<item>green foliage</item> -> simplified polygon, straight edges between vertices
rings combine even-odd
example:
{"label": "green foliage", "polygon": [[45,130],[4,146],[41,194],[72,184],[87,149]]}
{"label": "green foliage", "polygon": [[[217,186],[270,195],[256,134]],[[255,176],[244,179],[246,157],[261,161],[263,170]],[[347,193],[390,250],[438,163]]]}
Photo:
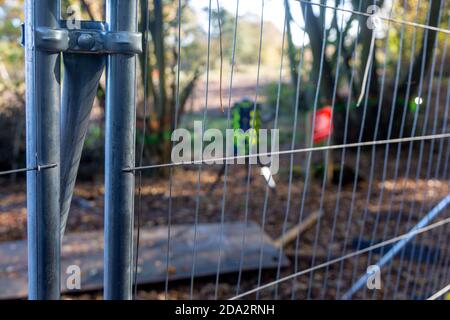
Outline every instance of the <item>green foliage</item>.
{"label": "green foliage", "polygon": [[9,90],[15,92],[19,92],[18,87],[22,85],[24,81],[23,64],[24,55],[23,50],[19,44],[19,40],[21,35],[20,24],[22,17],[20,2],[16,1],[14,2],[10,1],[2,2],[0,0],[0,93]]}

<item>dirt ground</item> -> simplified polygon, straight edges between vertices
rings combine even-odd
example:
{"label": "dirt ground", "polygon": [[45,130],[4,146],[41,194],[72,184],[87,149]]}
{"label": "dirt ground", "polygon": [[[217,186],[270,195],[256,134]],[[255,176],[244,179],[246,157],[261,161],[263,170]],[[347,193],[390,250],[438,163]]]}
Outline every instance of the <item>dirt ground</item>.
{"label": "dirt ground", "polygon": [[[278,278],[276,270],[269,270],[262,273],[261,285],[355,251],[359,238],[367,247],[373,238],[373,243],[392,238],[406,232],[437,203],[449,194],[449,182],[444,159],[438,161],[438,153],[428,158],[429,146],[425,143],[424,156],[421,164],[416,156],[412,158],[408,177],[405,176],[407,163],[406,154],[400,157],[397,180],[395,177],[395,146],[391,148],[385,179],[382,180],[385,146],[378,146],[372,161],[372,149],[362,149],[359,165],[359,176],[355,185],[356,150],[347,150],[345,164],[350,170],[344,171],[342,187],[332,182],[327,182],[322,194],[322,178],[313,176],[305,183],[305,166],[306,154],[298,154],[293,157],[293,170],[290,200],[288,204],[290,156],[280,157],[280,172],[275,177],[277,188],[269,192],[263,229],[273,239],[280,237],[284,229],[288,230],[319,210],[322,202],[323,217],[299,237],[298,251],[294,240],[283,249],[291,262],[291,266],[282,270]],[[416,237],[402,259],[398,256],[382,270],[382,289],[373,291],[361,290],[353,298],[393,299],[416,298],[425,298],[448,282],[449,230],[446,225]],[[362,254],[286,281],[261,291],[259,296],[252,294],[245,298],[260,298],[335,299],[341,296],[359,276],[364,273],[368,265],[375,263],[381,255],[379,250],[369,254]],[[192,224],[195,220],[195,208],[197,197],[199,201],[199,222],[217,223],[221,221],[221,208],[223,192],[223,177],[217,182],[217,176],[220,166],[202,166],[200,185],[198,194],[198,166],[181,167],[174,169],[172,195],[172,224]],[[101,229],[103,225],[103,194],[102,177],[96,177],[91,181],[82,181],[77,184],[66,233]],[[11,184],[8,179],[0,180],[0,242],[26,238],[26,208],[25,185],[23,179]],[[169,205],[169,181],[152,172],[145,172],[142,185],[142,205],[141,218],[142,226],[166,225]],[[228,174],[224,216],[224,222],[245,221],[246,178],[247,174],[246,165],[230,165]],[[260,175],[258,166],[252,167],[247,219],[262,226],[266,183]],[[215,278],[195,278],[193,299],[214,299],[215,287]],[[220,275],[218,298],[230,298],[237,293],[237,274]],[[190,299],[190,281],[169,282],[168,299]],[[164,284],[139,287],[137,299],[166,299]],[[244,273],[238,287],[240,293],[255,288],[258,284],[258,270]],[[74,296],[65,296],[70,299],[101,299],[100,291]],[[334,167],[339,168],[341,156],[340,152],[334,152]],[[449,210],[444,210],[439,219],[449,218]],[[370,180],[371,165],[374,174]],[[306,194],[302,203],[303,193],[306,189]]]}

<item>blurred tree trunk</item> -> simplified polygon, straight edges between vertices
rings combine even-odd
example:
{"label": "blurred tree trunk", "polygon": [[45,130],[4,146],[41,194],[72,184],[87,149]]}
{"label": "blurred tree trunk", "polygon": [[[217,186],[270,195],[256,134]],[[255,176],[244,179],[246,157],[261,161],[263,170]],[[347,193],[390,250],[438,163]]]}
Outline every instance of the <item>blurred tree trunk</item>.
{"label": "blurred tree trunk", "polygon": [[[411,81],[408,80],[409,76],[409,71],[405,72],[405,76],[399,86],[398,97],[395,107],[400,111],[394,114],[393,126],[391,138],[399,137],[402,125],[404,126],[403,131],[403,136],[407,136],[410,135],[411,129],[411,121],[408,121],[414,112],[409,108],[410,103],[414,100],[418,93],[419,86],[421,81],[425,81],[424,79],[427,75],[432,57],[435,53],[434,46],[438,32],[419,28],[415,31],[417,32],[422,31],[424,36],[420,48],[414,58],[414,62],[411,74]],[[443,0],[431,0],[427,17],[429,20],[428,25],[434,27],[438,27],[439,25]],[[405,124],[402,123],[403,112],[407,112]],[[410,52],[411,56],[416,53]],[[425,92],[422,88],[422,94]],[[426,33],[428,37],[424,37]]]}
{"label": "blurred tree trunk", "polygon": [[[406,75],[400,87],[400,91],[406,96],[407,87],[410,86],[411,95],[417,94],[417,90],[419,85],[422,74],[422,67],[424,71],[422,76],[426,76],[426,71],[428,71],[431,59],[434,53],[434,43],[438,32],[424,29],[423,32],[428,34],[426,41],[424,40],[420,49],[419,52],[414,59],[414,63],[412,72],[411,83],[408,83],[408,75]],[[429,26],[435,27],[439,26],[440,15],[441,11],[442,0],[430,0],[429,19]]]}
{"label": "blurred tree trunk", "polygon": [[[322,58],[322,47],[323,41],[326,41],[323,36],[325,26],[319,22],[320,18],[318,18],[314,15],[311,3],[301,3],[303,17],[306,22],[305,29],[309,36],[311,49],[313,56],[313,73],[312,75],[313,83],[317,84],[319,79],[320,66]],[[332,69],[325,55],[324,56],[323,61],[320,90],[321,96],[326,101],[331,101],[333,92],[334,80]]]}
{"label": "blurred tree trunk", "polygon": [[[165,17],[169,15],[173,17],[177,15],[178,7],[178,1],[153,0],[147,12],[142,14],[140,26],[141,30],[145,31],[147,27],[144,22],[148,19],[149,42],[145,41],[146,49],[146,54],[141,55],[139,59],[141,69],[142,85],[147,84],[145,90],[152,102],[147,105],[145,146],[146,154],[150,154],[153,163],[171,163],[171,135],[176,123],[178,123],[185,109],[186,102],[193,91],[201,73],[198,67],[191,70],[192,74],[186,82],[180,82],[179,95],[179,107],[177,119],[175,118],[177,103],[177,86],[178,74],[177,70],[178,54],[177,44],[165,39],[171,37],[178,33],[177,26],[173,21],[166,21]],[[146,4],[141,1],[141,13],[146,11]],[[159,170],[160,174],[165,175],[169,172],[167,168]]]}
{"label": "blurred tree trunk", "polygon": [[288,54],[290,69],[290,76],[292,85],[295,89],[297,86],[298,73],[297,69],[298,67],[298,62],[296,58],[296,48],[293,42],[292,37],[292,32],[291,27],[292,17],[289,2],[289,0],[284,0],[285,9],[286,23],[286,31],[288,50]]}
{"label": "blurred tree trunk", "polygon": [[[172,131],[171,130],[173,116],[171,110],[168,110],[169,105],[168,100],[169,93],[167,92],[166,81],[166,73],[165,44],[163,30],[164,27],[163,22],[163,5],[162,0],[154,0],[153,14],[153,18],[150,24],[150,31],[152,35],[153,44],[156,61],[156,66],[158,81],[158,100],[157,111],[159,118],[159,130],[158,135],[161,142],[159,150],[160,154],[160,160],[162,163],[166,163],[170,162],[170,139],[167,139],[167,133]],[[170,104],[174,104],[172,100]]]}

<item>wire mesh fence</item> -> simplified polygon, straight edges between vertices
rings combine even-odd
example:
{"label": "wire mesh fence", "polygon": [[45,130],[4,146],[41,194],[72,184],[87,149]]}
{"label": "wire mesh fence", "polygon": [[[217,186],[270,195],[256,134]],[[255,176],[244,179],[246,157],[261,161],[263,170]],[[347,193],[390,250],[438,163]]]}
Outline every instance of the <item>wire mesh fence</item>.
{"label": "wire mesh fence", "polygon": [[[276,272],[263,272],[261,267],[252,274],[242,272],[242,255],[237,279],[221,274],[221,247],[218,248],[216,280],[211,282],[209,297],[219,298],[352,298],[427,298],[440,286],[445,286],[447,266],[439,262],[439,254],[446,255],[444,226],[436,231],[428,230],[425,235],[416,235],[413,242],[406,245],[398,255],[392,255],[382,268],[385,281],[383,290],[368,290],[365,285],[351,290],[352,286],[370,265],[374,264],[392,249],[385,241],[404,235],[442,199],[446,199],[446,188],[433,200],[419,191],[421,183],[428,185],[440,179],[446,180],[447,96],[445,74],[447,29],[438,27],[442,25],[441,15],[430,25],[432,3],[423,22],[417,17],[422,4],[416,2],[416,20],[404,21],[397,16],[383,16],[383,21],[388,24],[384,35],[378,39],[373,31],[373,38],[377,45],[364,61],[358,57],[359,41],[368,42],[357,35],[353,46],[346,46],[348,62],[342,62],[345,24],[351,24],[346,13],[359,17],[371,17],[372,12],[361,12],[369,4],[360,4],[360,9],[348,7],[348,2],[335,7],[301,1],[305,26],[309,16],[307,12],[317,6],[326,12],[322,15],[335,17],[336,34],[333,44],[337,62],[333,69],[324,68],[332,27],[318,27],[323,31],[317,79],[305,67],[304,54],[308,45],[299,48],[295,99],[289,109],[280,109],[280,98],[286,69],[292,68],[285,60],[287,25],[290,29],[289,11],[285,11],[285,22],[281,41],[283,52],[279,69],[278,90],[272,126],[291,133],[291,143],[285,143],[286,149],[279,151],[281,166],[288,170],[280,175],[276,193],[256,178],[251,166],[244,171],[226,164],[218,187],[211,193],[208,187],[216,169],[202,167],[202,160],[185,163],[172,163],[141,166],[135,170],[157,170],[170,166],[169,198],[167,223],[186,223],[186,218],[196,225],[200,222],[254,221],[274,237],[284,237],[289,229],[304,222],[308,216],[319,213],[312,229],[304,235],[298,234],[294,245],[287,249],[281,247]],[[314,144],[313,139],[316,111],[323,107],[321,92],[324,78],[332,78],[331,109],[345,116],[341,142],[330,135],[323,145]],[[236,2],[232,50],[229,63],[228,111],[232,106],[237,37],[239,33],[239,2]],[[264,2],[260,2],[259,50],[254,101],[260,98],[261,49],[264,44]],[[361,86],[362,101],[355,107],[355,99],[361,92],[352,92],[354,78],[358,76],[358,64],[367,65],[366,87]],[[311,176],[317,154],[323,157],[324,172],[337,160],[337,176],[324,174],[318,179]],[[190,183],[178,187],[177,170],[186,165],[198,165],[198,171]],[[207,128],[208,110],[210,46],[208,46],[204,97],[203,124]],[[301,143],[295,133],[309,130],[298,120],[305,109],[312,114],[310,132]],[[311,100],[302,99],[303,71],[305,79],[315,87]],[[166,294],[170,298],[170,260],[172,256],[169,230],[168,239]],[[203,297],[195,288],[204,284],[192,275],[187,297]],[[415,56],[422,44],[432,46],[429,59]],[[220,9],[213,3],[208,3],[208,38],[210,42],[212,12]],[[281,268],[281,256],[287,252],[291,256],[293,267]],[[430,267],[437,272],[432,278],[443,277],[440,284],[430,289]],[[415,83],[415,89],[400,89],[400,77]],[[195,274],[195,249],[199,244],[194,237],[191,273]],[[422,64],[419,72],[415,71],[421,58],[431,65],[429,73]],[[400,41],[392,46],[389,36],[394,33],[400,34]],[[179,200],[183,190],[192,190],[190,199]],[[419,107],[407,116],[410,99]],[[287,112],[290,121],[280,127],[279,120]],[[429,31],[443,33],[428,43]],[[180,214],[181,206],[186,207],[186,201],[192,213]],[[344,67],[350,68],[347,79],[341,80]],[[444,208],[439,215],[445,225],[447,214]],[[296,163],[306,171],[299,175],[295,170]],[[412,36],[413,43],[404,44],[405,35]],[[360,133],[349,137],[350,125]],[[229,128],[231,113],[223,113]],[[355,170],[346,177],[347,165]],[[329,153],[333,150],[340,151],[330,159]],[[434,2],[444,11],[445,4]],[[377,90],[371,91],[371,83],[378,86]],[[381,54],[379,62],[370,59]],[[399,61],[387,66],[390,59]],[[184,26],[178,24],[178,35]],[[345,106],[337,111],[339,102]],[[396,4],[390,5],[391,15]],[[241,237],[245,246],[245,232]],[[312,107],[302,106],[312,102]],[[358,117],[352,122],[348,117]],[[302,27],[303,33],[309,28]],[[364,180],[359,176],[362,171]]]}
{"label": "wire mesh fence", "polygon": [[[450,57],[447,48],[449,10],[447,1],[307,1],[257,0],[249,4],[244,1],[202,1],[192,6],[190,1],[141,1],[140,6],[140,29],[144,36],[144,49],[138,64],[137,98],[136,167],[122,169],[136,176],[135,227],[133,266],[134,298],[201,299],[415,299],[441,298],[448,290],[449,275],[449,188],[448,165],[450,154],[448,65]],[[233,129],[276,129],[280,138],[275,150],[273,139],[266,150],[236,152],[236,135],[231,136],[231,154],[205,157],[204,151],[212,140],[204,139],[208,129]],[[140,243],[145,240],[140,228],[166,226],[163,258],[159,263],[164,271],[163,284],[140,285],[140,278],[145,270]],[[188,160],[174,161],[172,152],[177,142],[171,133],[184,128],[200,149],[198,158],[194,150]],[[199,268],[199,256],[208,239],[203,238],[202,226],[216,224],[215,252],[207,259],[214,272],[205,276]],[[179,225],[192,227],[187,240],[188,253],[183,252],[185,270],[177,270]],[[279,171],[264,177],[263,165],[249,160],[264,157],[279,158]],[[1,171],[3,175],[53,168],[58,164],[46,164],[36,167]],[[203,18],[200,32],[194,33],[189,18],[196,9]],[[237,111],[243,109],[244,100],[252,117],[243,127]],[[268,238],[276,250],[270,269],[266,267]],[[229,244],[228,227],[238,222],[245,226],[233,233],[234,244]],[[244,49],[249,41],[254,44],[248,58]],[[223,262],[230,251],[236,252],[233,261]],[[203,38],[203,45],[192,45],[193,37]],[[264,232],[251,235],[253,223]],[[249,258],[258,262],[255,268],[247,267]],[[200,130],[195,132],[194,120],[200,122]],[[182,280],[176,275],[181,271],[188,275]],[[278,55],[269,50],[274,47],[279,50]]]}

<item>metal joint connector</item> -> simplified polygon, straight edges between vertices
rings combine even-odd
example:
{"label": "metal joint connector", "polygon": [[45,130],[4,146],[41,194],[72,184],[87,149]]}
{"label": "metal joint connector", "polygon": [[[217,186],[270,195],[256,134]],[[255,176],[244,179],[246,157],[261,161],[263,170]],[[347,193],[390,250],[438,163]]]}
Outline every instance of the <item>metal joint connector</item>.
{"label": "metal joint connector", "polygon": [[113,32],[105,31],[102,22],[82,22],[81,29],[74,29],[38,27],[35,32],[35,41],[36,49],[48,52],[60,52],[101,55],[108,54],[138,54],[142,53],[142,34],[137,32],[131,32],[123,31]]}

